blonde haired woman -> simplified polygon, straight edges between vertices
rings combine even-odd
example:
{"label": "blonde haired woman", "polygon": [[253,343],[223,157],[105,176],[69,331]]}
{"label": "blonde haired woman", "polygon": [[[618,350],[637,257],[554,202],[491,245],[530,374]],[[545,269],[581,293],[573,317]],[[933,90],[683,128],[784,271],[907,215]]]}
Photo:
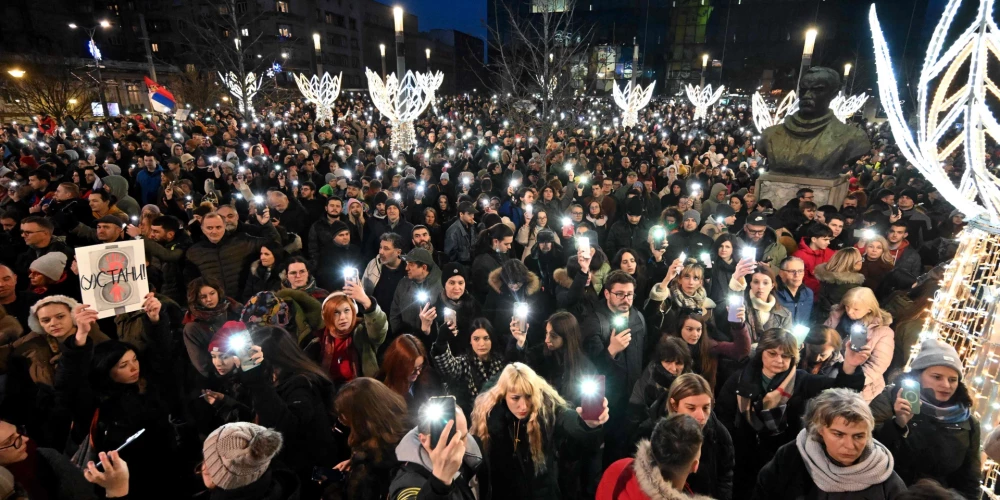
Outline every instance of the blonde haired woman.
{"label": "blonde haired woman", "polygon": [[560,499],[556,446],[561,444],[570,445],[574,454],[582,452],[598,453],[603,434],[602,426],[608,419],[607,399],[604,400],[604,411],[597,421],[585,421],[581,419],[582,407],[573,411],[555,389],[526,365],[513,362],[504,368],[495,386],[478,396],[472,414],[471,433],[481,440],[491,466],[491,486],[494,498],[543,499]]}
{"label": "blonde haired woman", "polygon": [[852,333],[864,334],[867,341],[864,348],[870,352],[870,356],[862,367],[865,377],[865,385],[862,395],[866,402],[870,402],[886,387],[883,376],[891,361],[894,349],[894,332],[889,326],[892,321],[891,315],[881,309],[873,291],[866,287],[859,287],[849,290],[844,296],[840,305],[835,306],[824,324],[828,327],[836,330],[845,341],[851,338]]}
{"label": "blonde haired woman", "polygon": [[846,292],[851,289],[862,285],[866,277],[860,273],[862,266],[862,256],[859,250],[853,247],[838,250],[828,262],[816,266],[814,273],[821,286],[816,297],[816,306],[813,314],[813,318],[822,318],[828,316],[832,308],[840,302]]}
{"label": "blonde haired woman", "polygon": [[874,236],[866,240],[862,267],[860,272],[865,278],[863,285],[873,290],[877,290],[885,277],[891,272],[894,266],[894,259],[889,251],[889,245],[886,239],[881,236]]}

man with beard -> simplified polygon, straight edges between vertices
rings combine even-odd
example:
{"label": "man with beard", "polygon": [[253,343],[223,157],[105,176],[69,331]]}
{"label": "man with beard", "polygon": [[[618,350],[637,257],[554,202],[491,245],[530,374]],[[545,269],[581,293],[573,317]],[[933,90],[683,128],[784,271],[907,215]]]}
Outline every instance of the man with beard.
{"label": "man with beard", "polygon": [[264,225],[253,225],[245,223],[239,220],[239,215],[235,208],[229,205],[222,205],[215,211],[223,218],[226,234],[239,233],[244,233],[253,236],[270,238],[271,234]]}
{"label": "man with beard", "polygon": [[787,256],[787,250],[778,240],[775,230],[768,227],[766,214],[756,213],[750,216],[743,228],[737,235],[745,246],[755,248],[755,262],[764,262],[768,264],[774,274],[778,274],[780,270],[780,264]]}
{"label": "man with beard", "polygon": [[548,229],[543,229],[536,235],[536,245],[525,261],[526,268],[539,277],[542,292],[549,292],[554,294],[557,285],[553,277],[554,272],[565,265],[565,259],[561,258],[563,251],[562,246],[555,242],[555,233]]}
{"label": "man with beard", "polygon": [[[187,303],[186,292],[186,284],[181,277],[184,266],[184,255],[186,251],[193,243],[189,235],[181,229],[179,220],[172,216],[167,215],[158,217],[152,221],[149,234],[144,243],[146,254],[151,267],[158,268],[163,278],[162,288],[159,292],[167,296],[179,304]],[[129,236],[134,238],[139,235],[139,229],[133,225],[128,225],[127,230]]]}
{"label": "man with beard", "polygon": [[343,289],[344,283],[344,268],[356,268],[360,270],[362,263],[361,253],[359,248],[351,242],[351,234],[349,226],[341,220],[335,220],[330,227],[330,234],[332,234],[332,245],[327,245],[318,256],[317,265],[317,277],[318,285],[328,290],[335,291]]}
{"label": "man with beard", "polygon": [[399,283],[406,275],[406,269],[401,259],[402,251],[401,247],[402,241],[400,236],[392,232],[381,234],[378,255],[368,263],[361,278],[364,289],[367,294],[375,297],[377,303],[391,304],[396,289]]}
{"label": "man with beard", "polygon": [[441,251],[436,251],[431,240],[431,236],[427,227],[421,224],[414,227],[411,233],[411,238],[412,248],[422,248],[428,251],[432,256],[438,267],[442,267],[447,262],[447,258]]}
{"label": "man with beard", "polygon": [[325,216],[313,223],[308,232],[308,252],[307,254],[312,262],[319,262],[320,256],[334,245],[334,235],[332,231],[333,224],[338,221],[343,221],[344,217],[342,210],[342,200],[338,197],[332,197],[326,200],[325,209]]}
{"label": "man with beard", "polygon": [[325,200],[317,196],[316,185],[310,181],[302,182],[300,180],[298,192],[299,193],[298,200],[305,210],[308,215],[308,221],[320,219],[324,211]]}
{"label": "man with beard", "polygon": [[[399,201],[394,198],[389,198],[385,203],[385,218],[380,220],[376,219],[372,219],[373,229],[375,234],[380,234],[386,232],[394,232],[401,235],[412,235],[413,228],[412,224],[403,219],[402,214],[402,209]],[[403,251],[409,251],[411,247],[411,243],[404,240],[403,247]]]}
{"label": "man with beard", "polygon": [[402,279],[396,288],[390,308],[389,322],[391,336],[397,336],[403,333],[415,333],[421,331],[420,311],[426,304],[432,303],[442,290],[441,272],[434,262],[429,252],[421,248],[414,248],[403,259],[406,263],[406,269],[407,277]]}
{"label": "man with beard", "polygon": [[[289,199],[287,195],[277,190],[273,190],[268,193],[268,204],[275,219],[281,220],[281,224],[287,231],[301,236],[307,233],[308,229],[308,215],[303,207],[299,204],[297,200]],[[306,248],[308,251],[308,244]]]}

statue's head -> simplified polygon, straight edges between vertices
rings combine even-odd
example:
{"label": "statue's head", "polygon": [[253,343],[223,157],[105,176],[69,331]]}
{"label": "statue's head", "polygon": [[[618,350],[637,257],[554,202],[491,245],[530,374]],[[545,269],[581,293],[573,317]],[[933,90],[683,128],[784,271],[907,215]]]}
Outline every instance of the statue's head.
{"label": "statue's head", "polygon": [[803,74],[799,83],[799,115],[806,119],[819,118],[828,112],[830,103],[837,95],[840,89],[841,83],[840,75],[832,69],[823,67],[814,67],[809,69]]}

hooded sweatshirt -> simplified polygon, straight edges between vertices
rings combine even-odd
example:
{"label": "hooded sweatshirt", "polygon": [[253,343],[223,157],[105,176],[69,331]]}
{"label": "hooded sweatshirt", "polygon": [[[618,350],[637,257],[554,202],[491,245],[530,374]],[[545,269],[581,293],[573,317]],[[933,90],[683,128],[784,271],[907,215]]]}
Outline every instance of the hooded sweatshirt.
{"label": "hooded sweatshirt", "polygon": [[137,201],[128,195],[128,182],[126,178],[118,175],[111,175],[103,178],[104,185],[107,185],[112,195],[117,198],[116,206],[130,216],[140,216],[140,207]]}

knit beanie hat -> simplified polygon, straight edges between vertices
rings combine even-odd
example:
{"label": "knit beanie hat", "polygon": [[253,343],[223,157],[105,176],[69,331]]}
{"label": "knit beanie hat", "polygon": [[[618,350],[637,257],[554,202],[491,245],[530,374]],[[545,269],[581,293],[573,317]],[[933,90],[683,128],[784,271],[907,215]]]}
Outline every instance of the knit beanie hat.
{"label": "knit beanie hat", "polygon": [[961,380],[964,370],[962,363],[955,349],[948,343],[935,339],[930,339],[921,343],[920,351],[910,365],[912,370],[921,370],[935,366],[945,366],[953,369],[959,374],[959,380]]}
{"label": "knit beanie hat", "polygon": [[374,195],[372,203],[373,206],[376,206],[381,203],[383,204],[387,202],[388,196],[383,190]]}
{"label": "knit beanie hat", "polygon": [[234,335],[247,332],[247,327],[242,322],[236,321],[227,321],[222,326],[213,336],[208,346],[209,353],[216,351],[223,352],[230,352],[229,345],[230,338]]}
{"label": "knit beanie hat", "polygon": [[697,211],[692,209],[684,212],[683,216],[682,221],[689,219],[694,219],[697,225],[701,223],[701,214]]}
{"label": "knit beanie hat", "polygon": [[542,229],[536,236],[536,243],[555,243],[555,234],[552,230],[548,229]]}
{"label": "knit beanie hat", "polygon": [[[56,303],[65,304],[71,312],[79,303],[73,298],[63,295],[51,295],[38,300],[35,304],[31,306],[29,310],[28,325],[31,332],[44,333],[37,316],[38,309],[46,305]],[[73,322],[74,327],[76,323],[74,317]]]}
{"label": "knit beanie hat", "polygon": [[336,176],[332,173],[327,173],[325,176],[325,182],[328,183],[336,179]]}
{"label": "knit beanie hat", "polygon": [[58,251],[52,251],[36,259],[30,264],[29,269],[34,270],[54,281],[58,281],[62,276],[64,272],[67,260],[67,256],[63,253]]}
{"label": "knit beanie hat", "polygon": [[110,175],[121,175],[122,170],[121,169],[118,165],[112,164],[106,164],[104,167],[105,171]]}
{"label": "knit beanie hat", "polygon": [[209,435],[203,445],[204,468],[215,485],[223,490],[230,490],[250,485],[262,477],[267,470],[273,457],[279,452],[283,443],[282,435],[278,432],[255,424],[244,422],[224,424]]}
{"label": "knit beanie hat", "polygon": [[241,313],[240,321],[249,327],[254,325],[287,327],[292,321],[292,312],[288,303],[276,296],[273,292],[263,291],[256,294],[246,303]]}
{"label": "knit beanie hat", "polygon": [[345,231],[350,231],[349,226],[344,222],[340,220],[335,220],[331,225],[331,232],[335,238],[339,233]]}
{"label": "knit beanie hat", "polygon": [[629,198],[626,202],[626,211],[627,215],[634,216],[638,216],[642,215],[643,208],[643,204],[641,199],[637,197],[632,197],[634,198]]}
{"label": "knit beanie hat", "polygon": [[460,276],[468,282],[468,273],[466,267],[459,263],[449,263],[444,266],[441,271],[441,282],[443,286],[451,277]]}

